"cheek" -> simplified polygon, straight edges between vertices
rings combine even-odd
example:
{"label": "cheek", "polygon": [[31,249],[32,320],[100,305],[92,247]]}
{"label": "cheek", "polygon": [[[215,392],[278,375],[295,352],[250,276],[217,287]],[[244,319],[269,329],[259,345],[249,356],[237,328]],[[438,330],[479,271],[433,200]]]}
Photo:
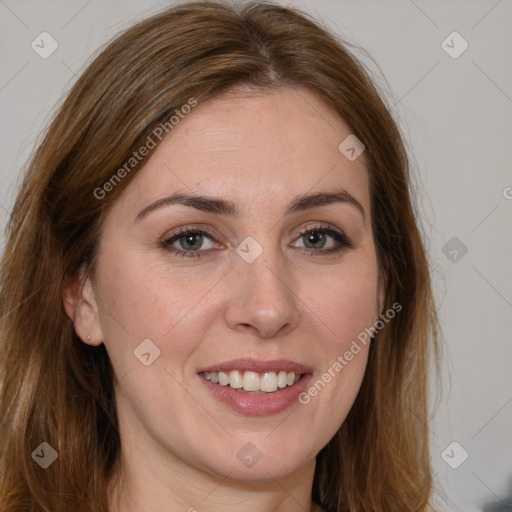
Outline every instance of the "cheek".
{"label": "cheek", "polygon": [[303,403],[316,407],[318,416],[331,426],[325,431],[332,435],[344,420],[356,397],[365,372],[369,348],[370,338],[365,330],[372,326],[375,319],[377,296],[377,269],[375,260],[370,256],[366,259],[354,259],[342,266],[315,280],[315,288],[311,287],[312,281],[301,291],[300,295],[313,313],[309,316],[319,332],[317,339],[321,349],[322,367],[316,374],[303,398]]}
{"label": "cheek", "polygon": [[[193,348],[206,324],[219,321],[215,312],[237,291],[226,289],[227,283],[231,283],[230,276],[222,283],[227,268],[220,269],[218,262],[211,265],[207,262],[195,266],[179,265],[170,265],[164,260],[157,262],[136,251],[117,251],[113,243],[99,258],[98,276],[100,307],[102,311],[102,330],[107,348],[117,351],[126,349],[128,343],[132,350],[147,337],[165,345],[172,339],[173,351],[184,356]],[[291,271],[289,284],[298,298],[295,306],[302,310],[302,329],[317,329],[317,339],[323,343],[327,353],[338,352],[362,331],[371,325],[375,311],[377,270],[371,247],[366,247],[364,251],[352,254],[343,262],[337,265],[321,265],[309,263],[309,268],[296,268],[295,275]]]}
{"label": "cheek", "polygon": [[173,361],[181,361],[192,351],[200,338],[200,332],[207,320],[205,316],[205,294],[214,287],[220,276],[213,273],[170,266],[163,263],[148,263],[141,254],[125,252],[121,254],[114,250],[103,252],[97,275],[101,327],[107,349],[119,372],[125,371],[134,364],[133,352],[144,339],[151,339],[163,353],[171,346]]}
{"label": "cheek", "polygon": [[304,302],[313,311],[311,317],[317,319],[318,326],[325,334],[323,338],[330,349],[341,350],[375,321],[377,298],[377,271],[376,264],[373,258],[369,257],[367,259],[357,258],[324,274],[319,274],[313,279],[305,279],[299,295]]}

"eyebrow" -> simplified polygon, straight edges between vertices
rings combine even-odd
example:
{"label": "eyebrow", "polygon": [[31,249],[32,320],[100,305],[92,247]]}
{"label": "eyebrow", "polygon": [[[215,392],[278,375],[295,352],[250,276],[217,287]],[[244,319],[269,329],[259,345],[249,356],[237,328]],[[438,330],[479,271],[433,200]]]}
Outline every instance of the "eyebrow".
{"label": "eyebrow", "polygon": [[[135,219],[136,223],[152,212],[162,207],[177,204],[188,206],[201,211],[217,214],[228,215],[236,218],[240,217],[241,212],[233,202],[216,197],[200,195],[180,193],[174,193],[174,194],[158,200],[140,210]],[[357,208],[362,215],[364,222],[366,218],[364,209],[360,202],[348,192],[344,189],[331,192],[323,192],[301,195],[293,199],[286,210],[285,214],[289,214],[335,203],[344,203],[349,204]]]}

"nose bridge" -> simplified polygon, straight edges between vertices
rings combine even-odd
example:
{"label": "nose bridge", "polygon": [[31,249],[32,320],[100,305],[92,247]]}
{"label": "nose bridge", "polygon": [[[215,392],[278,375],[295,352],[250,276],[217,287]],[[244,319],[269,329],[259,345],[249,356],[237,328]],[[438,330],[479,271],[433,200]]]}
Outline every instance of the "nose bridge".
{"label": "nose bridge", "polygon": [[275,335],[283,328],[287,330],[296,326],[299,318],[296,297],[291,288],[290,275],[287,269],[286,262],[277,244],[270,244],[270,237],[266,238],[265,247],[249,237],[237,247],[237,250],[227,312],[227,320],[232,329],[242,325],[245,327],[250,326],[257,330],[260,336],[271,337]]}

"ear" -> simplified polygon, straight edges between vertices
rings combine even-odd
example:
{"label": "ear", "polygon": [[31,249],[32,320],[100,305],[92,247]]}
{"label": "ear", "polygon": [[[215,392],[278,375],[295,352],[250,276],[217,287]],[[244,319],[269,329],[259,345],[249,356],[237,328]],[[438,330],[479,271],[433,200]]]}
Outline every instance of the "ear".
{"label": "ear", "polygon": [[99,321],[98,308],[91,279],[85,276],[85,271],[82,267],[74,276],[66,276],[62,288],[62,297],[65,310],[67,314],[73,322],[75,331],[84,343],[93,346],[99,346],[103,341],[103,337]]}

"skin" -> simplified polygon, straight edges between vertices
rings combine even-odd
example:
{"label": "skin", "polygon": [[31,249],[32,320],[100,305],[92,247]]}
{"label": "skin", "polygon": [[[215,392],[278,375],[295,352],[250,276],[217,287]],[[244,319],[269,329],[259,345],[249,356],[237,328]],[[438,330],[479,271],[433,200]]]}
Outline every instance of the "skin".
{"label": "skin", "polygon": [[[240,357],[263,359],[289,359],[313,367],[313,383],[349,348],[353,340],[382,314],[383,288],[379,285],[376,253],[371,229],[368,173],[363,155],[350,162],[337,148],[351,131],[318,97],[303,89],[284,88],[265,93],[241,89],[197,105],[155,150],[146,165],[139,171],[105,218],[94,275],[86,280],[81,292],[69,285],[64,294],[65,307],[80,337],[91,345],[105,344],[117,375],[116,396],[122,444],[121,469],[112,483],[112,510],[157,512],[197,510],[220,511],[275,511],[316,510],[310,499],[316,456],[342,425],[358,393],[367,363],[368,346],[361,345],[361,351],[306,405],[297,402],[280,413],[264,416],[245,416],[213,398],[197,374],[199,368]],[[138,221],[134,220],[140,210],[173,192],[195,193],[220,197],[234,202],[241,211],[239,218],[196,210],[190,206],[170,205],[156,209]],[[160,247],[159,241],[183,227],[210,228],[215,240],[205,237],[196,246],[204,257],[183,259]],[[364,207],[365,217],[351,203],[335,203],[285,215],[286,205],[299,194],[345,189]],[[321,252],[340,244],[329,235],[314,246],[298,230],[319,225],[343,231],[354,245],[331,255]],[[146,338],[160,348],[160,356],[147,367],[134,356],[134,350]],[[261,245],[263,252],[253,263],[246,263],[235,249],[249,235]],[[245,467],[236,454],[249,441],[263,454],[254,467]],[[183,237],[172,246],[183,251],[190,246]]]}

